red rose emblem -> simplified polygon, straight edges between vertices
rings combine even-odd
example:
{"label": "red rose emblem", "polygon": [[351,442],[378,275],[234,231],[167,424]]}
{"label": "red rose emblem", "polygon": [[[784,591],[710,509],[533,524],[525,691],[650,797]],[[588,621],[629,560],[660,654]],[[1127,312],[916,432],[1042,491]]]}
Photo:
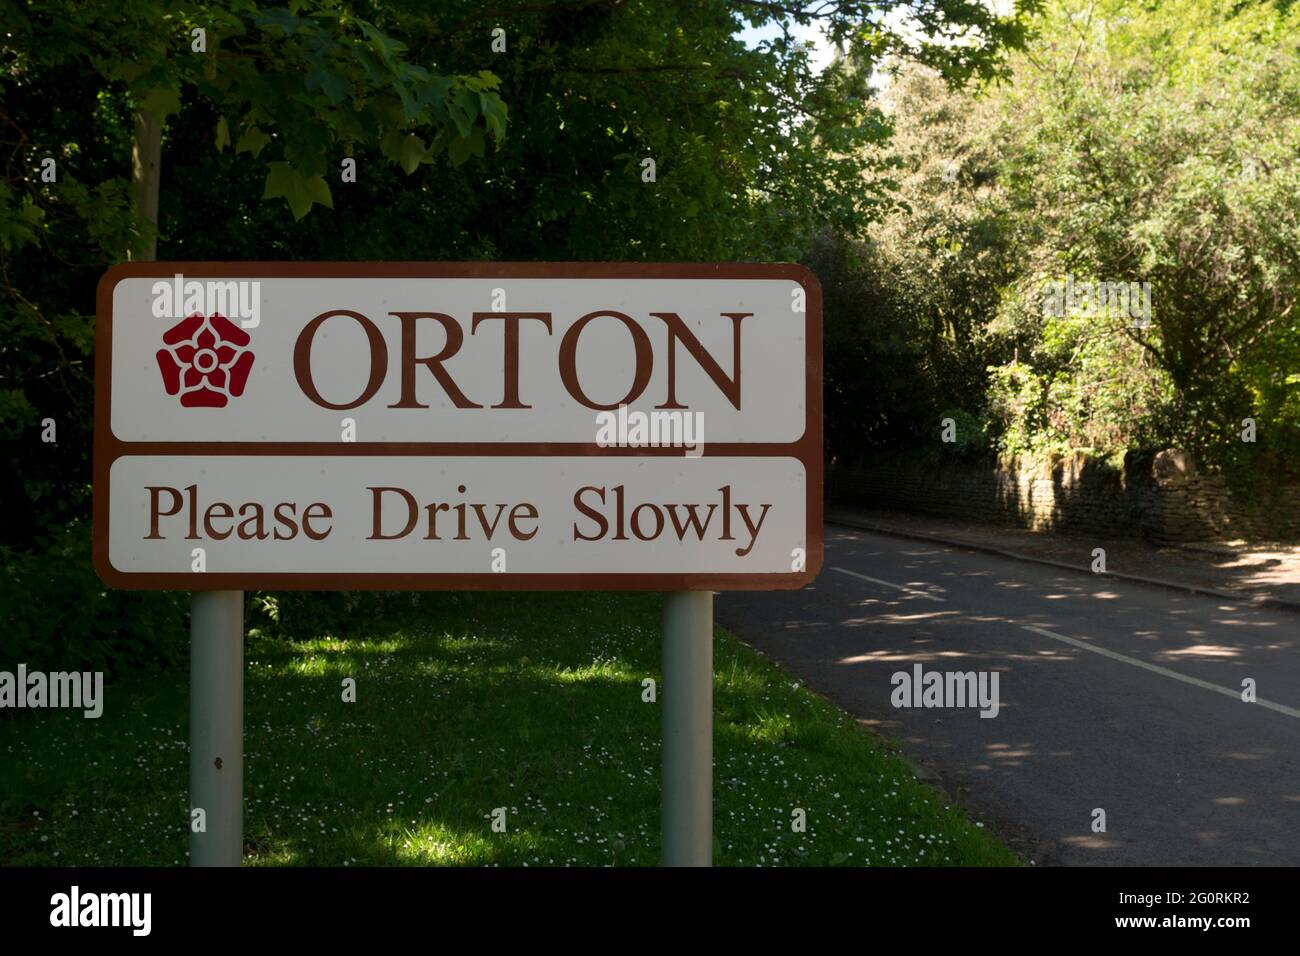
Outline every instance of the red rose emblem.
{"label": "red rose emblem", "polygon": [[167,393],[173,395],[180,394],[180,403],[186,407],[225,407],[231,397],[239,397],[243,391],[254,360],[253,354],[245,348],[251,340],[246,332],[218,313],[206,318],[199,312],[178,323],[164,334],[163,340],[167,348],[159,349],[156,356]]}

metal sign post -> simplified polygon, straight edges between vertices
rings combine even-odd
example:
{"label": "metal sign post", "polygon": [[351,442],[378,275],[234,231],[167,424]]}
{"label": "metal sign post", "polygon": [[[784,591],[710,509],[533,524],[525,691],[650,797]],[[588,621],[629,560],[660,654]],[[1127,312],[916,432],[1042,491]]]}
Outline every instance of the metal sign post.
{"label": "metal sign post", "polygon": [[661,861],[664,866],[712,866],[713,679],[713,592],[705,590],[667,593],[664,605],[662,651],[663,682],[662,703],[662,852]]}
{"label": "metal sign post", "polygon": [[[242,861],[244,616],[243,611],[244,591],[193,592],[191,610],[190,778],[191,807],[190,866],[240,866]],[[196,829],[195,810],[202,810],[202,829]]]}

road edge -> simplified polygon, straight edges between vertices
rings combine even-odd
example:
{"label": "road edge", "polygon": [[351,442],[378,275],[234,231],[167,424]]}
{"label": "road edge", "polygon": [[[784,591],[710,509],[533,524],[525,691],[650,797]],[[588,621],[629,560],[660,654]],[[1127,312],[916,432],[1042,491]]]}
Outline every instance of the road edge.
{"label": "road edge", "polygon": [[926,541],[977,552],[992,554],[1020,561],[1049,566],[1094,576],[1105,576],[1147,585],[1247,604],[1254,606],[1300,613],[1300,603],[1281,598],[1230,592],[1156,578],[1112,571],[1094,572],[1088,567],[1036,557],[975,542],[928,532],[898,530],[826,510],[824,524],[872,532],[901,538]]}

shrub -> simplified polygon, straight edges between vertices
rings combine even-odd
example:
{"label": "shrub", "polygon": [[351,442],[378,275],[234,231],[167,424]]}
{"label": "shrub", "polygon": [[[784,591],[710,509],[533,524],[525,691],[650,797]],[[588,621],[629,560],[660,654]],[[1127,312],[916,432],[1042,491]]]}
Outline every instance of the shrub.
{"label": "shrub", "polygon": [[188,660],[188,594],[176,592],[121,591],[108,588],[97,577],[91,566],[90,530],[86,522],[73,522],[59,538],[44,549],[24,551],[0,546],[0,602],[5,626],[0,631],[0,659],[7,669],[21,663],[43,671],[102,670],[110,678],[173,667]]}

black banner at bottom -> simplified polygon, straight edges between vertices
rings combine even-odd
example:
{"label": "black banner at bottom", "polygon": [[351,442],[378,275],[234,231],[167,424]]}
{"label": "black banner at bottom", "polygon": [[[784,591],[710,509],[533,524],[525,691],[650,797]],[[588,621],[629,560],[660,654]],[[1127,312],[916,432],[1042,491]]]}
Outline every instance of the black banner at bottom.
{"label": "black banner at bottom", "polygon": [[1284,932],[1292,921],[1295,869],[1160,869],[1140,868],[666,870],[406,869],[0,869],[0,925],[7,943],[39,936],[75,936],[78,943],[159,941],[219,943],[226,933],[243,942],[290,933],[295,944],[373,942],[387,934],[432,932],[435,940],[456,929],[492,940],[578,935],[590,939],[636,938],[688,919],[741,938],[757,934],[771,944],[771,933],[842,934],[864,941],[905,929],[927,944],[946,939],[1042,942],[1044,929],[1068,940],[1106,936],[1184,940],[1194,935],[1230,945],[1243,934]]}

